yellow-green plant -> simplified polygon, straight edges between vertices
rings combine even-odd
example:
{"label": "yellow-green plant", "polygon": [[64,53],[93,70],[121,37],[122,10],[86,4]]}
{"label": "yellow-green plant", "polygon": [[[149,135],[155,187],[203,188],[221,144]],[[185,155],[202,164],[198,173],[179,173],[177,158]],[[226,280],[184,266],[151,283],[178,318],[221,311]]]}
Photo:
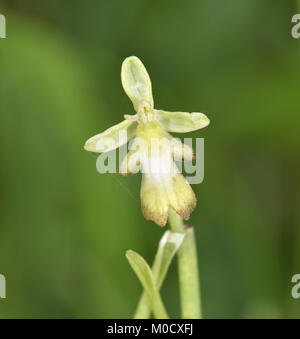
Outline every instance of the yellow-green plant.
{"label": "yellow-green plant", "polygon": [[132,139],[130,150],[122,162],[119,173],[122,177],[142,170],[141,200],[142,210],[146,219],[153,221],[160,226],[165,226],[169,217],[171,231],[166,232],[162,238],[153,264],[152,269],[140,255],[130,250],[126,253],[128,261],[144,287],[144,292],[140,300],[134,318],[146,318],[150,317],[152,310],[156,318],[167,318],[168,316],[160,296],[159,291],[173,256],[177,252],[182,313],[182,318],[201,318],[201,308],[197,259],[195,240],[193,227],[183,225],[183,219],[188,220],[196,205],[196,197],[190,186],[178,169],[174,161],[177,160],[192,161],[194,154],[193,149],[171,136],[168,132],[186,133],[206,127],[209,123],[209,119],[202,113],[170,112],[154,109],[151,81],[146,69],[140,60],[134,56],[125,59],[122,65],[121,76],[123,88],[133,104],[136,114],[124,116],[125,120],[88,140],[84,146],[86,150],[99,153],[111,151],[123,145]]}

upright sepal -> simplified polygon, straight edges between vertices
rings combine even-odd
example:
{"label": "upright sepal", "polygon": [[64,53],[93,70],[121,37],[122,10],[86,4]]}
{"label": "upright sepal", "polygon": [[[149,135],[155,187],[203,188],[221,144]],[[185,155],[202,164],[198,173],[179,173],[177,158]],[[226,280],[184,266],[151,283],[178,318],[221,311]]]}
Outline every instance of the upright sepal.
{"label": "upright sepal", "polygon": [[132,102],[134,107],[137,112],[144,108],[148,108],[149,109],[153,107],[153,101],[151,80],[145,67],[138,57],[132,56],[125,59],[122,65],[121,74],[121,79],[123,87],[126,93]]}

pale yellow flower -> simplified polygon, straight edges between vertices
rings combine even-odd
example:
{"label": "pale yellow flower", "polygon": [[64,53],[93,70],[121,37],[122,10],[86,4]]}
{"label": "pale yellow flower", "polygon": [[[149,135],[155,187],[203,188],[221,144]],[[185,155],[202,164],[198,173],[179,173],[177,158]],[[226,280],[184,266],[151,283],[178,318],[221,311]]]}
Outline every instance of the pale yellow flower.
{"label": "pale yellow flower", "polygon": [[121,78],[124,90],[133,103],[136,115],[124,115],[125,120],[88,140],[84,146],[86,150],[100,153],[110,151],[119,147],[134,138],[129,152],[120,166],[120,176],[126,176],[141,170],[142,174],[141,199],[142,210],[146,219],[152,221],[163,227],[167,221],[169,209],[173,209],[187,221],[196,204],[196,197],[189,184],[176,167],[174,160],[192,160],[194,156],[192,149],[171,136],[168,132],[185,133],[206,127],[209,123],[209,119],[202,113],[168,112],[154,109],[151,82],[148,74],[142,62],[136,57],[133,56],[125,59],[122,65]]}

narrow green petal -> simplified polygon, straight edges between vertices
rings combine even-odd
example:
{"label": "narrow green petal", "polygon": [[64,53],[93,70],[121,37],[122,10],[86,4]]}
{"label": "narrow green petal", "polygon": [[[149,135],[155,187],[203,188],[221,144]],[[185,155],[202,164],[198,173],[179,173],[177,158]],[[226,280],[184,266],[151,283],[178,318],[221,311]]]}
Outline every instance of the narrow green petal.
{"label": "narrow green petal", "polygon": [[150,78],[145,67],[139,58],[132,56],[125,59],[122,65],[121,74],[121,79],[123,87],[126,93],[132,102],[136,111],[138,111],[145,107],[153,107],[152,87]]}
{"label": "narrow green petal", "polygon": [[83,148],[88,151],[100,153],[108,152],[117,148],[125,144],[135,136],[138,123],[135,121],[126,119],[120,123],[111,127],[105,131],[87,140]]}
{"label": "narrow green petal", "polygon": [[182,133],[194,131],[208,126],[210,122],[206,115],[202,113],[192,112],[194,113],[178,112],[169,112],[161,110],[154,110],[156,119],[158,120],[167,131],[172,132]]}

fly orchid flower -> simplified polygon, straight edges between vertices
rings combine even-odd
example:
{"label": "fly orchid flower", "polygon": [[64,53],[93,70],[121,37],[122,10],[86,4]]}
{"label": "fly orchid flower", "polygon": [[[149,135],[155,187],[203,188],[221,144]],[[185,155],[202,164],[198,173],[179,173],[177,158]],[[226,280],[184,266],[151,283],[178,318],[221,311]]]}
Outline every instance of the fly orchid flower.
{"label": "fly orchid flower", "polygon": [[202,113],[169,112],[154,109],[151,80],[143,63],[137,57],[133,56],[125,59],[122,65],[121,74],[121,79],[124,90],[132,102],[136,113],[135,115],[124,115],[125,120],[88,140],[84,147],[88,151],[102,153],[113,150],[123,145],[132,139],[130,150],[122,162],[119,171],[121,176],[127,176],[140,170],[142,171],[141,200],[142,210],[145,218],[154,222],[161,227],[166,225],[169,209],[173,209],[187,221],[196,204],[196,197],[189,184],[179,171],[174,161],[190,161],[195,157],[192,149],[171,136],[168,132],[184,133],[197,130],[206,127],[209,123],[209,119]]}

